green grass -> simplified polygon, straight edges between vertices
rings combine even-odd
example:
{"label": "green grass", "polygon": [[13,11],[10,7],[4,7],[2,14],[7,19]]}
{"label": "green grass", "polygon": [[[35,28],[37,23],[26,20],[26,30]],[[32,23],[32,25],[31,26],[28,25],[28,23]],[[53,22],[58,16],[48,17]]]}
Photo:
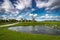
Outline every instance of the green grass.
{"label": "green grass", "polygon": [[[0,28],[0,40],[60,40],[60,36],[58,35],[53,35],[41,34],[31,34],[19,32],[14,31],[10,30],[8,30],[8,27],[2,27],[4,28]],[[19,23],[19,24],[13,26],[26,26],[39,25],[58,25],[60,28],[60,22],[26,22],[28,23],[24,22],[23,23]]]}
{"label": "green grass", "polygon": [[24,22],[20,23],[14,26],[46,26],[44,25],[48,26],[52,26],[57,25],[59,28],[60,26],[60,22]]}
{"label": "green grass", "polygon": [[52,35],[40,34],[30,34],[18,32],[9,30],[6,28],[0,28],[0,40],[60,40],[60,36]]}

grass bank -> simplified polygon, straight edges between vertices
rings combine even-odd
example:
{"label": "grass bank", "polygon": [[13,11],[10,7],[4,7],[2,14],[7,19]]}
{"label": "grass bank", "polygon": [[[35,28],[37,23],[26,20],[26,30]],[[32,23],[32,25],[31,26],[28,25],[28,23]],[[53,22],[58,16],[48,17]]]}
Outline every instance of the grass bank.
{"label": "grass bank", "polygon": [[60,27],[60,22],[22,22],[14,26],[53,26],[58,25],[56,26]]}

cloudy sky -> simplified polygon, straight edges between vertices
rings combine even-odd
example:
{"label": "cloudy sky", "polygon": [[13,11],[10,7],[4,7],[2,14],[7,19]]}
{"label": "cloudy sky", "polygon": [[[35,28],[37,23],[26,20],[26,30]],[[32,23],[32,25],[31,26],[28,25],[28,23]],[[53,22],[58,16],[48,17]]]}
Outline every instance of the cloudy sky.
{"label": "cloudy sky", "polygon": [[0,19],[15,19],[20,20],[22,18],[30,20],[32,15],[33,16],[34,16],[37,21],[50,20],[60,20],[60,0],[0,0]]}

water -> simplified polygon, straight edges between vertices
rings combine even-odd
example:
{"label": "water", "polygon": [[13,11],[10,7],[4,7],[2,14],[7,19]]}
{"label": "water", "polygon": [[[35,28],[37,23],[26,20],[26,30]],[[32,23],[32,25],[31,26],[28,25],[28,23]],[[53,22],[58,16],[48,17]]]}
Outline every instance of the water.
{"label": "water", "polygon": [[10,27],[7,29],[12,30],[14,30],[19,32],[23,32],[36,34],[49,34],[56,35],[60,35],[60,28],[54,28],[46,26],[18,26],[14,27]]}

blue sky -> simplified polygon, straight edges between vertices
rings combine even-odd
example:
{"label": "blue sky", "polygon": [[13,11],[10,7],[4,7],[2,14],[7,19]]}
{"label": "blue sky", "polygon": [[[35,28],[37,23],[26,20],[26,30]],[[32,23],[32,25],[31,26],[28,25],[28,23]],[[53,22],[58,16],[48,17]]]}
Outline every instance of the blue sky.
{"label": "blue sky", "polygon": [[15,19],[20,20],[22,18],[30,20],[32,15],[33,16],[34,16],[37,21],[48,20],[60,20],[60,0],[0,0],[0,19]]}

